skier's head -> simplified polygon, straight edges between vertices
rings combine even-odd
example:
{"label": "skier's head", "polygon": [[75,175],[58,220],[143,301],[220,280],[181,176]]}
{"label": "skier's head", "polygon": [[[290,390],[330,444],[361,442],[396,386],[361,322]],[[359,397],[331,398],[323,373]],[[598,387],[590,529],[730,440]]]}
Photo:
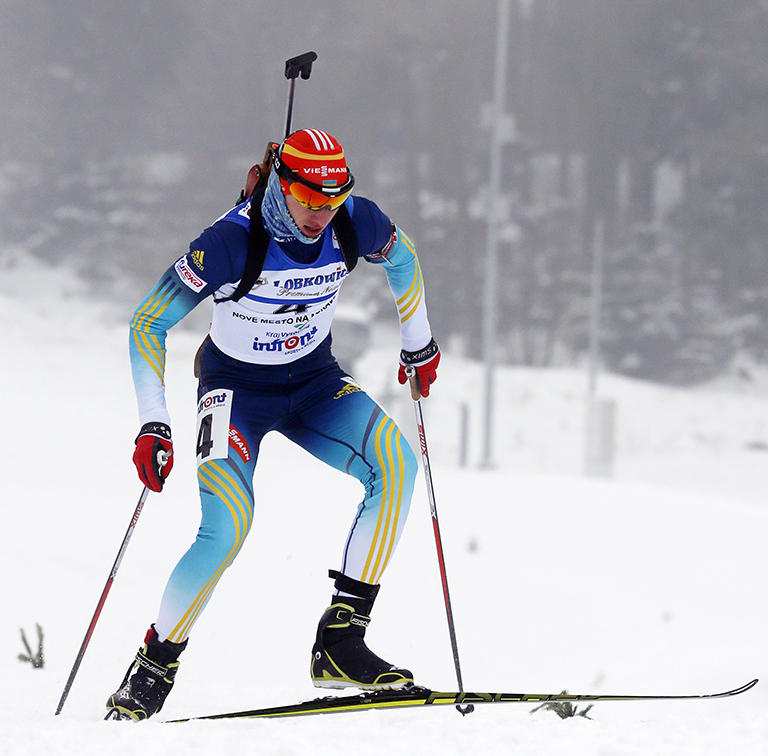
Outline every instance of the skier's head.
{"label": "skier's head", "polygon": [[336,139],[326,132],[316,129],[302,129],[291,134],[276,149],[274,155],[274,166],[279,179],[283,195],[292,197],[302,206],[310,210],[336,210],[350,196],[354,183],[354,178],[348,169],[343,149]]}

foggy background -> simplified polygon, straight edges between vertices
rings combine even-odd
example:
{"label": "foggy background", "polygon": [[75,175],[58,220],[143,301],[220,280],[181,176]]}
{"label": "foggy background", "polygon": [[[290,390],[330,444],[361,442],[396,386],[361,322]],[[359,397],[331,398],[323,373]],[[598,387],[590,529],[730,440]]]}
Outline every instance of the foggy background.
{"label": "foggy background", "polygon": [[[121,2],[3,0],[0,49],[2,68],[0,143],[0,268],[7,275],[29,255],[84,276],[88,298],[110,297],[128,315],[157,277],[204,228],[234,203],[250,165],[261,159],[267,140],[282,138],[287,90],[283,61],[310,48],[319,54],[309,81],[298,80],[293,125],[324,128],[340,138],[357,181],[356,192],[374,199],[415,241],[425,273],[431,321],[438,340],[456,355],[481,356],[482,288],[488,203],[493,63],[497,6],[496,0],[393,2],[212,2],[183,0]],[[605,227],[602,349],[606,368],[626,375],[688,385],[734,370],[746,381],[752,365],[766,358],[768,207],[768,2],[757,0],[523,0],[512,2],[502,163],[503,215],[499,253],[498,360],[512,365],[573,366],[584,360],[587,348],[591,254],[596,219]],[[391,296],[379,272],[364,264],[342,296],[392,318]]]}
{"label": "foggy background", "polygon": [[[286,100],[285,59],[312,49],[319,54],[309,81],[298,81],[293,126],[326,128],[343,143],[360,194],[375,200],[415,241],[425,278],[431,325],[444,353],[439,379],[424,407],[463,669],[468,689],[673,694],[722,690],[760,676],[756,690],[727,702],[597,707],[594,721],[514,710],[462,717],[437,711],[268,723],[256,736],[284,753],[337,753],[339,741],[354,742],[369,755],[392,751],[392,727],[418,752],[547,753],[764,754],[768,733],[765,641],[768,607],[758,597],[768,566],[765,547],[768,431],[768,254],[768,2],[764,0],[512,0],[502,147],[494,431],[496,470],[477,471],[483,434],[483,308],[497,0],[279,2],[0,0],[0,383],[6,432],[2,436],[4,526],[0,531],[3,610],[0,639],[0,752],[39,754],[237,752],[255,733],[251,723],[181,730],[148,724],[129,733],[102,725],[103,704],[156,609],[163,579],[194,535],[200,516],[194,467],[196,386],[190,364],[211,310],[206,302],[169,334],[167,384],[177,463],[164,494],[146,506],[62,717],[51,716],[140,488],[131,461],[137,424],[127,347],[129,317],[157,278],[203,229],[231,207],[268,140],[282,138]],[[256,475],[258,525],[195,630],[195,639],[163,718],[299,701],[311,697],[305,662],[328,579],[358,499],[356,483],[272,433],[262,443]],[[371,636],[438,690],[455,686],[424,479],[420,474],[408,526],[388,573]],[[395,378],[399,345],[396,313],[381,267],[359,264],[342,292],[340,309],[359,310],[373,331],[353,373],[418,448],[411,399]],[[592,255],[598,227],[605,230],[600,393],[615,403],[615,467],[611,481],[582,478]],[[18,662],[20,626],[31,636],[36,621],[46,629],[46,671]],[[242,636],[235,664],[221,664],[222,626]],[[291,622],[264,622],[263,606],[280,606],[291,595]],[[336,319],[334,348],[349,344]],[[493,603],[495,622],[477,622]]]}

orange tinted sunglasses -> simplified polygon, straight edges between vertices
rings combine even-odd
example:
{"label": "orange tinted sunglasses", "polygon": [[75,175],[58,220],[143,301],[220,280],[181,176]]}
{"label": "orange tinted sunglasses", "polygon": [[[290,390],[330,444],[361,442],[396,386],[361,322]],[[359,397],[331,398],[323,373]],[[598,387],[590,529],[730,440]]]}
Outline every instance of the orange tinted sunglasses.
{"label": "orange tinted sunglasses", "polygon": [[285,181],[288,185],[288,189],[293,197],[303,206],[312,210],[329,209],[334,210],[341,206],[351,194],[351,187],[346,191],[334,197],[329,197],[304,184],[302,181],[297,179],[293,181]]}

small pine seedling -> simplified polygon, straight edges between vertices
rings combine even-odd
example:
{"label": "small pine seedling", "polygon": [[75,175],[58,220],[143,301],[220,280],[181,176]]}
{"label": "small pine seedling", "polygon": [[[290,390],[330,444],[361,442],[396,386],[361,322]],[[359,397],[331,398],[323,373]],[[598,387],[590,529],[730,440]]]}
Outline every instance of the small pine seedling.
{"label": "small pine seedling", "polygon": [[[578,716],[588,719],[593,719],[587,714],[593,707],[593,703],[580,710],[569,701],[551,701],[542,704],[531,710],[531,714],[543,709],[553,711],[562,719]],[[563,690],[562,694],[567,694],[567,690]]]}
{"label": "small pine seedling", "polygon": [[38,640],[38,647],[37,652],[33,654],[23,628],[20,628],[21,639],[26,650],[26,654],[20,653],[17,658],[21,661],[30,663],[32,667],[36,669],[43,668],[44,664],[43,643],[43,631],[41,625],[36,623],[36,628]]}

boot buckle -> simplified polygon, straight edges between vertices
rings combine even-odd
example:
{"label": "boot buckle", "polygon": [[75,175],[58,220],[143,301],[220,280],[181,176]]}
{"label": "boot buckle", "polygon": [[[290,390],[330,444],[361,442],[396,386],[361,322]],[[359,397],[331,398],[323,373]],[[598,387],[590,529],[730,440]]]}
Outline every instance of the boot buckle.
{"label": "boot buckle", "polygon": [[352,608],[345,605],[337,605],[335,613],[336,622],[328,626],[334,628],[338,628],[353,625],[365,628],[369,625],[371,620],[370,616],[365,615],[354,612]]}
{"label": "boot buckle", "polygon": [[369,625],[371,620],[370,616],[367,616],[355,613],[352,613],[349,619],[350,624],[365,628]]}
{"label": "boot buckle", "polygon": [[158,664],[151,659],[139,650],[135,658],[137,663],[159,678],[165,678],[168,674],[169,668]]}

